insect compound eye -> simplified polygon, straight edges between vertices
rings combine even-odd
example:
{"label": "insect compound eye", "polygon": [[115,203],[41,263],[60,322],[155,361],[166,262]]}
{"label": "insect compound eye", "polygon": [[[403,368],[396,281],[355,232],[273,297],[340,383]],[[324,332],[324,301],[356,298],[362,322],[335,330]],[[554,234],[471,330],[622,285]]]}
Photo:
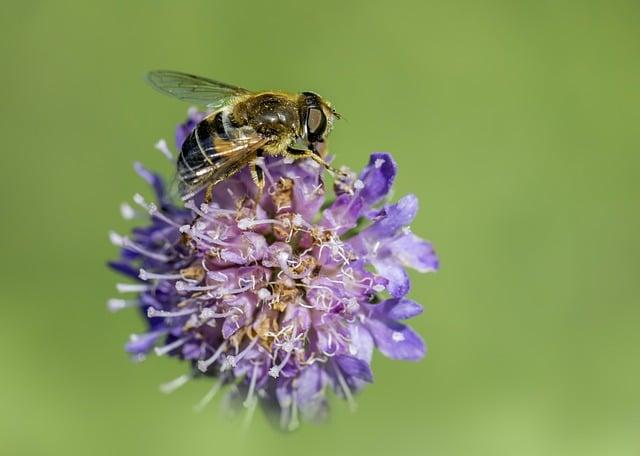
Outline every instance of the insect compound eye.
{"label": "insect compound eye", "polygon": [[310,140],[313,141],[320,140],[322,136],[325,131],[327,122],[326,117],[322,110],[317,108],[311,107],[313,108],[309,108],[307,116],[307,130]]}

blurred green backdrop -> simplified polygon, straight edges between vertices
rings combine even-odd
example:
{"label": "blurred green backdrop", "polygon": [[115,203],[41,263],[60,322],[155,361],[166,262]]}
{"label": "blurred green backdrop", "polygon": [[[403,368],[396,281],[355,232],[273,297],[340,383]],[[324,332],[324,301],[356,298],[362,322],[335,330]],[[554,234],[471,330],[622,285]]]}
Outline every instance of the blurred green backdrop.
{"label": "blurred green backdrop", "polygon": [[[521,455],[636,455],[640,453],[639,227],[640,4],[636,1],[326,1],[320,2],[92,2],[48,1],[5,2],[0,20],[2,174],[1,289],[0,455],[286,454]],[[419,365],[375,358],[375,383],[360,396],[358,413],[350,414],[344,404],[335,402],[329,424],[304,427],[290,435],[274,432],[259,415],[246,436],[234,431],[239,422],[221,419],[217,402],[200,415],[191,411],[208,386],[196,381],[170,396],[160,395],[156,386],[183,373],[183,364],[158,358],[139,365],[130,363],[121,348],[129,334],[144,327],[135,311],[109,315],[104,306],[118,278],[103,266],[117,251],[107,242],[108,229],[128,229],[119,217],[118,204],[144,188],[130,166],[135,159],[170,174],[170,167],[152,146],[159,137],[172,138],[175,124],[184,118],[187,106],[162,96],[143,85],[143,74],[154,67],[189,71],[252,88],[311,89],[331,99],[347,120],[340,121],[330,141],[340,163],[359,168],[372,150],[392,150],[401,168],[395,195],[416,192],[423,206],[413,230],[434,241],[443,262],[440,274],[415,277],[412,296],[428,309],[414,324],[429,344],[430,355]]]}

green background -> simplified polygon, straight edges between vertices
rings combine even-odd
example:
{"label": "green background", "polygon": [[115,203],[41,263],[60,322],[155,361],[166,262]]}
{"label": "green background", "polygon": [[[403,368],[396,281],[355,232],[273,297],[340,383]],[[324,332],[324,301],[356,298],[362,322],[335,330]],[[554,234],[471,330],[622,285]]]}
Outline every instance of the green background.
{"label": "green background", "polygon": [[[154,2],[4,1],[0,20],[2,189],[1,208],[0,455],[318,454],[491,455],[636,455],[640,453],[639,211],[640,5],[637,1],[493,1]],[[220,416],[218,400],[199,415],[191,409],[209,387],[197,381],[166,397],[156,386],[185,372],[183,364],[156,358],[133,365],[121,349],[129,334],[144,327],[134,310],[111,315],[104,307],[118,279],[103,263],[117,254],[106,235],[111,228],[125,232],[130,225],[120,219],[118,205],[146,187],[131,171],[134,159],[170,174],[171,167],[152,146],[159,137],[172,138],[175,124],[184,118],[187,106],[154,92],[143,84],[143,74],[154,67],[189,71],[255,89],[315,90],[331,100],[344,116],[331,136],[338,163],[360,168],[372,150],[392,150],[400,166],[395,196],[414,191],[422,204],[413,230],[434,242],[443,263],[440,273],[414,277],[412,296],[427,308],[413,324],[429,344],[430,354],[419,364],[374,358],[375,382],[360,395],[356,414],[334,400],[331,421],[321,426],[306,425],[294,434],[277,433],[258,414],[248,434],[238,432],[239,422]]]}

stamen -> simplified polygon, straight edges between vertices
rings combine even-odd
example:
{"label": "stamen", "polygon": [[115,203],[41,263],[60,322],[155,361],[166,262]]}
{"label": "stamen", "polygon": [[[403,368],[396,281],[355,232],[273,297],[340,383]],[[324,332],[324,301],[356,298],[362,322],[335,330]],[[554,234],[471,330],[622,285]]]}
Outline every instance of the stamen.
{"label": "stamen", "polygon": [[236,212],[232,210],[216,208],[203,204],[198,208],[193,200],[189,200],[184,203],[184,207],[191,210],[201,217],[210,220],[215,221],[217,216],[235,216]]}
{"label": "stamen", "polygon": [[227,343],[225,340],[218,348],[211,357],[204,360],[198,360],[197,364],[197,368],[202,372],[206,372],[209,366],[215,362],[226,348],[227,347]]}
{"label": "stamen", "polygon": [[291,413],[291,418],[289,422],[288,429],[289,431],[293,431],[298,428],[300,423],[298,417],[298,411],[296,395],[295,393],[292,394]]}
{"label": "stamen", "polygon": [[141,268],[138,277],[142,280],[173,280],[182,278],[182,274],[160,274],[149,272]]}
{"label": "stamen", "polygon": [[345,306],[347,311],[353,313],[357,312],[358,311],[360,307],[358,302],[356,298],[354,297],[349,297],[345,302]]}
{"label": "stamen", "polygon": [[289,226],[281,220],[273,219],[258,219],[245,218],[238,220],[237,224],[239,229],[246,230],[258,225],[268,224],[272,224],[281,226],[286,228]]}
{"label": "stamen", "polygon": [[110,312],[115,312],[127,308],[139,306],[142,304],[139,300],[135,299],[127,300],[114,298],[107,301],[107,306]]}
{"label": "stamen", "polygon": [[267,300],[271,298],[272,296],[271,292],[266,288],[262,288],[258,290],[257,295],[260,300]]}
{"label": "stamen", "polygon": [[357,406],[350,389],[340,370],[333,362],[332,365],[336,374],[338,381],[347,401],[350,411],[353,412],[356,410]]}
{"label": "stamen", "polygon": [[120,212],[122,217],[126,220],[130,220],[135,218],[139,215],[138,214],[128,203],[124,202],[120,205]]}
{"label": "stamen", "polygon": [[385,163],[385,159],[379,158],[377,159],[376,159],[374,163],[374,167],[377,169],[381,168],[384,163]]}
{"label": "stamen", "polygon": [[136,192],[133,197],[134,202],[140,206],[147,210],[149,210],[149,205],[141,194],[137,193]]}
{"label": "stamen", "polygon": [[202,242],[225,247],[233,248],[238,247],[236,244],[225,242],[218,238],[221,237],[220,233],[214,233],[215,237],[210,236],[206,234],[201,230],[198,230],[197,227],[192,227],[189,225],[183,225],[178,228],[181,233],[187,234]]}
{"label": "stamen", "polygon": [[147,310],[147,315],[149,318],[164,317],[176,317],[188,315],[195,313],[199,310],[195,308],[188,309],[184,309],[179,311],[172,312],[168,311],[158,310],[150,306]]}
{"label": "stamen", "polygon": [[161,152],[168,160],[172,161],[174,160],[173,155],[169,149],[167,143],[164,139],[160,139],[154,146],[157,150]]}
{"label": "stamen", "polygon": [[251,285],[243,287],[234,289],[226,289],[222,287],[218,284],[213,285],[201,286],[190,285],[183,281],[176,281],[175,287],[178,292],[191,291],[217,291],[214,297],[219,298],[228,295],[237,294],[242,293],[251,289]]}
{"label": "stamen", "polygon": [[257,400],[253,400],[249,406],[243,421],[242,426],[242,431],[243,433],[247,432],[248,429],[251,423],[255,410],[257,407],[258,402]]}
{"label": "stamen", "polygon": [[217,313],[210,308],[203,309],[200,315],[200,320],[208,320],[216,318],[228,318],[226,317],[237,315],[237,312],[244,315],[244,311],[238,307],[232,307],[229,311],[222,313]]}
{"label": "stamen", "polygon": [[167,394],[171,393],[187,383],[192,377],[192,374],[188,373],[176,378],[175,379],[160,385],[159,389],[162,393]]}
{"label": "stamen", "polygon": [[237,363],[242,360],[242,359],[255,345],[258,341],[258,338],[254,338],[251,342],[243,351],[236,355],[229,355],[225,357],[221,370],[225,370],[236,367]]}
{"label": "stamen", "polygon": [[206,406],[215,396],[222,386],[224,379],[225,378],[221,377],[217,381],[206,394],[199,402],[199,403],[194,406],[194,410],[199,412],[203,410]]}
{"label": "stamen", "polygon": [[[283,360],[279,365],[271,367],[269,371],[269,375],[274,378],[278,378],[280,373],[281,369],[286,365],[290,358],[293,350],[292,349],[290,350],[285,350],[287,354]],[[291,348],[293,347],[289,347],[287,348]]]}
{"label": "stamen", "polygon": [[289,254],[283,250],[277,255],[277,259],[280,267],[284,273],[288,276],[293,279],[300,279],[308,275],[309,271],[303,270],[303,273],[297,273],[289,266],[288,262],[289,258]]}
{"label": "stamen", "polygon": [[255,401],[254,392],[257,378],[258,370],[258,364],[254,364],[254,368],[253,369],[248,393],[246,398],[243,404],[245,408],[249,408]]}
{"label": "stamen", "polygon": [[134,342],[142,338],[147,337],[158,337],[168,333],[170,329],[164,328],[157,330],[146,333],[140,334],[130,334],[129,339],[130,341]]}
{"label": "stamen", "polygon": [[135,194],[133,198],[134,202],[146,210],[151,216],[163,221],[168,224],[174,227],[178,228],[180,225],[160,211],[157,206],[153,203],[147,203],[143,196],[139,194]]}
{"label": "stamen", "polygon": [[151,290],[151,286],[144,284],[133,284],[123,283],[119,283],[115,285],[119,293],[125,293],[132,292],[139,293]]}
{"label": "stamen", "polygon": [[124,245],[124,237],[113,231],[109,231],[109,236],[110,242],[114,245],[118,247],[123,247]]}
{"label": "stamen", "polygon": [[156,260],[162,262],[167,262],[171,259],[169,257],[163,254],[152,252],[140,246],[132,241],[126,237],[122,236],[115,232],[111,231],[109,234],[110,240],[113,244],[120,247],[127,248],[140,254]]}
{"label": "stamen", "polygon": [[188,339],[188,337],[184,337],[179,339],[178,339],[173,342],[162,347],[155,347],[154,350],[157,356],[162,356],[183,345]]}
{"label": "stamen", "polygon": [[168,217],[163,213],[159,211],[156,205],[152,203],[152,204],[149,205],[149,214],[153,217],[163,221],[164,222],[174,227],[178,228],[180,225],[173,220]]}

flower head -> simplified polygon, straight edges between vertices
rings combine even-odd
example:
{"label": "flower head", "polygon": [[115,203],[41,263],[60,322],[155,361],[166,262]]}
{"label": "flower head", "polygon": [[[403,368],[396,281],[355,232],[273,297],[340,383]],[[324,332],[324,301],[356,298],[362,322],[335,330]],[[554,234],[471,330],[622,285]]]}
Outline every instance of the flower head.
{"label": "flower head", "polygon": [[[322,170],[314,161],[267,158],[261,165],[266,177],[266,189],[260,197],[246,169],[214,187],[213,202],[206,205],[199,195],[180,206],[170,201],[161,178],[136,164],[136,170],[154,189],[156,202],[147,202],[137,194],[133,200],[151,216],[149,224],[134,229],[129,238],[112,233],[112,241],[121,247],[121,257],[110,266],[136,281],[132,284],[119,284],[119,291],[135,293],[135,300],[110,300],[111,309],[139,306],[149,327],[145,333],[132,336],[125,349],[140,360],[153,350],[157,356],[173,356],[190,362],[189,372],[162,387],[172,391],[196,376],[216,379],[203,404],[222,386],[228,385],[228,392],[251,410],[259,403],[267,410],[277,410],[282,427],[294,429],[301,418],[316,421],[327,414],[326,391],[331,390],[353,404],[353,395],[373,380],[371,361],[374,347],[392,359],[420,360],[426,352],[421,337],[402,321],[422,313],[422,306],[406,297],[410,287],[407,266],[424,272],[437,270],[439,262],[430,244],[412,233],[409,227],[419,207],[415,196],[409,195],[392,204],[386,201],[398,168],[388,153],[374,153],[360,175],[349,172],[334,183],[335,198],[328,200]],[[191,113],[189,122],[176,130],[178,146],[198,119],[198,113]],[[133,216],[136,210],[124,205],[123,215]]]}

